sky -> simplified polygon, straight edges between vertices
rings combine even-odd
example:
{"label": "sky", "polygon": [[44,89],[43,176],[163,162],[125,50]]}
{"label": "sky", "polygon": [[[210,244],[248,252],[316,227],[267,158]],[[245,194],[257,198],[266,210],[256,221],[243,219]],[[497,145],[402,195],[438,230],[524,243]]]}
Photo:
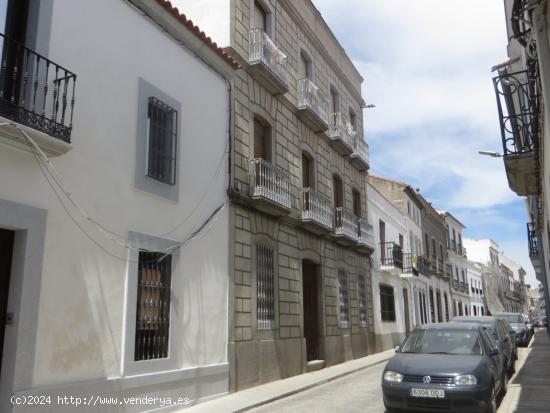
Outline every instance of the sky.
{"label": "sky", "polygon": [[522,265],[528,274],[527,282],[538,286],[528,254],[525,201],[509,190],[502,159],[478,155],[479,150],[502,151],[495,95],[493,89],[491,67],[507,59],[506,50],[507,39],[503,4],[502,0],[312,0],[364,78],[362,94],[366,103],[377,105],[372,109],[364,109],[365,136],[370,148],[371,173],[406,181],[417,189],[437,207],[451,212],[467,227],[464,236],[476,238],[491,238],[499,244],[505,254]]}

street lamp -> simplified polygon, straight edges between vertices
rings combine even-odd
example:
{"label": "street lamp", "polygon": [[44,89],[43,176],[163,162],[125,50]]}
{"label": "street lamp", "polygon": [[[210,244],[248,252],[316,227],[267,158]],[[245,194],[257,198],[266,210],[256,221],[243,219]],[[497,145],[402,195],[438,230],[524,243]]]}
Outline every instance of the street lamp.
{"label": "street lamp", "polygon": [[479,151],[477,152],[481,155],[484,155],[493,157],[498,158],[502,157],[502,156],[499,152],[489,151]]}

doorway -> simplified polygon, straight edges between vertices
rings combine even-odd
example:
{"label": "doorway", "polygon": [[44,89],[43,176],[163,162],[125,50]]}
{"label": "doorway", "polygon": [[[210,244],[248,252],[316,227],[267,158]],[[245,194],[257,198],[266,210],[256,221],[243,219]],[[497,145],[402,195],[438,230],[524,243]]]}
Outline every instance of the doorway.
{"label": "doorway", "polygon": [[311,261],[307,260],[302,260],[303,293],[304,335],[306,342],[306,353],[307,361],[319,360],[319,316],[318,265]]}
{"label": "doorway", "polygon": [[7,310],[9,291],[14,238],[15,233],[12,231],[0,229],[0,377],[2,373],[1,371],[2,363],[5,327],[9,321],[7,315]]}
{"label": "doorway", "polygon": [[403,288],[404,311],[405,323],[405,327],[406,335],[408,336],[411,330],[410,321],[409,305],[408,296],[408,290],[405,288]]}

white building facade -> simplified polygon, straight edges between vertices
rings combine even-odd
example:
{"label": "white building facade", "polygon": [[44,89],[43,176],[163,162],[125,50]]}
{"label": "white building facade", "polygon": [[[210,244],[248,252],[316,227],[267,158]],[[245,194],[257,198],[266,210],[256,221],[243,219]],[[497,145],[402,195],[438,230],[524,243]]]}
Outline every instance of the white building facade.
{"label": "white building facade", "polygon": [[467,261],[467,272],[469,293],[470,315],[475,316],[482,316],[486,315],[484,295],[483,285],[482,270],[481,265],[471,261]]}
{"label": "white building facade", "polygon": [[3,342],[0,387],[0,412],[36,411],[32,406],[11,406],[9,396],[50,395],[55,402],[39,411],[77,411],[74,405],[57,406],[57,395],[122,397],[160,395],[173,398],[147,405],[105,406],[94,411],[138,411],[169,408],[179,400],[195,402],[226,393],[229,379],[227,353],[228,317],[228,215],[226,206],[229,97],[227,82],[238,65],[163,1],[17,1],[29,9],[24,14],[11,2],[0,2],[7,16],[3,40],[4,61],[0,115],[0,248],[4,265],[0,267],[1,313],[9,320],[1,332]]}
{"label": "white building facade", "polygon": [[458,219],[448,212],[444,211],[439,211],[440,215],[444,217],[447,230],[447,248],[449,260],[449,270],[451,286],[453,315],[457,316],[470,315],[470,298],[467,273],[467,251],[464,246],[462,233],[465,227]]}

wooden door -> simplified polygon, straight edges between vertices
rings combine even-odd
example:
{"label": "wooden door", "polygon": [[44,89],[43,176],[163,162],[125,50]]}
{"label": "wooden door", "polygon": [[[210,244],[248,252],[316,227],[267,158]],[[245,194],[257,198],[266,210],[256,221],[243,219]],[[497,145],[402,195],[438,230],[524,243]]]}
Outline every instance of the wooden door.
{"label": "wooden door", "polygon": [[6,230],[0,229],[0,375],[1,377],[1,372],[3,352],[4,336],[6,323],[8,323],[7,316],[7,309],[9,288],[10,282],[12,257],[13,253],[14,232]]}
{"label": "wooden door", "polygon": [[303,298],[304,336],[306,340],[306,347],[307,361],[319,359],[319,313],[318,269],[317,265],[307,260],[303,260],[302,265],[303,289]]}

